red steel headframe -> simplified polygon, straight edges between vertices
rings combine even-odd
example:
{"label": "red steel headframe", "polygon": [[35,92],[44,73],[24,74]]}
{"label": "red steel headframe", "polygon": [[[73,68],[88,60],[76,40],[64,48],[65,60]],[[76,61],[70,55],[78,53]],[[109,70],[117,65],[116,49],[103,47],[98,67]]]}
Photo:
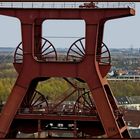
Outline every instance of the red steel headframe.
{"label": "red steel headframe", "polygon": [[[24,9],[16,8],[18,9],[1,8],[0,13],[2,15],[6,15],[15,17],[19,18],[21,22],[23,50],[24,57],[22,63],[17,63],[18,68],[20,72],[16,82],[12,90],[7,102],[4,107],[1,113],[0,120],[0,138],[4,138],[8,133],[9,129],[22,102],[25,95],[31,95],[33,90],[36,88],[37,84],[41,78],[54,77],[73,77],[80,78],[87,82],[88,84],[98,112],[100,120],[103,126],[105,133],[108,138],[130,138],[129,133],[125,124],[122,116],[119,116],[118,108],[115,102],[114,98],[110,89],[107,82],[102,74],[102,71],[105,72],[105,68],[111,66],[100,64],[96,59],[96,51],[99,47],[96,45],[101,43],[103,35],[103,30],[105,21],[112,19],[124,17],[131,16],[135,14],[135,10],[128,8],[122,8],[120,9],[116,8],[104,9],[97,8],[93,9],[81,8],[71,10],[71,9]],[[86,23],[86,49],[84,61],[78,63],[72,62],[48,62],[46,63],[38,61],[41,57],[37,55],[40,51],[35,44],[38,44],[34,41],[39,41],[41,33],[41,27],[42,23],[46,18],[49,19],[84,19]],[[33,51],[33,50],[34,48],[37,48]],[[91,130],[94,132],[94,129]]]}

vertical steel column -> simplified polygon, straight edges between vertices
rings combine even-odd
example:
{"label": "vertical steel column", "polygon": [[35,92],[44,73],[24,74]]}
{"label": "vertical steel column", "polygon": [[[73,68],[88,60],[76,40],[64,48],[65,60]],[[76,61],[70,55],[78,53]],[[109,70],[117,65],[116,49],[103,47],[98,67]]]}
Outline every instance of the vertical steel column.
{"label": "vertical steel column", "polygon": [[29,64],[25,65],[24,66],[19,75],[15,84],[7,101],[1,113],[0,118],[0,138],[4,138],[8,132],[8,128],[9,129],[11,124],[14,119],[15,115],[19,108],[30,84],[33,75],[30,74],[32,70],[30,71],[31,62],[29,61],[32,61],[32,47],[34,43],[33,42],[33,28],[34,30],[33,24],[22,24],[22,33],[23,51],[24,56],[23,59],[23,63],[28,61],[26,60],[28,60]]}
{"label": "vertical steel column", "polygon": [[74,138],[77,138],[77,123],[78,122],[74,121]]}
{"label": "vertical steel column", "polygon": [[41,130],[42,132],[41,127],[41,120],[38,120],[38,138],[41,138]]}
{"label": "vertical steel column", "polygon": [[[32,50],[29,51],[33,54],[29,56],[37,57],[37,59],[41,59],[41,51],[42,39],[41,41],[42,35],[42,23],[44,19],[35,19],[33,24],[30,25],[33,27],[31,27],[33,31],[31,32],[33,32],[32,36],[34,40],[31,42],[29,43],[33,43],[31,45]],[[37,80],[33,80],[30,85],[25,97],[23,102],[23,106],[24,106],[24,102],[27,106],[25,107],[29,107],[29,103],[36,88],[39,81],[36,79]],[[25,23],[24,27],[26,25]],[[27,26],[29,26],[28,24]],[[34,37],[33,35],[34,33]]]}
{"label": "vertical steel column", "polygon": [[[86,75],[86,80],[89,86],[91,93],[92,91],[92,96],[95,102],[96,107],[101,121],[102,123],[107,136],[107,137],[116,138],[122,138],[122,136],[119,128],[117,122],[116,124],[116,119],[114,115],[113,110],[107,96],[107,92],[104,89],[103,80],[101,74],[99,70],[99,66],[97,62],[96,63],[96,58],[97,40],[97,36],[98,24],[96,25],[91,25],[91,24],[86,26],[86,36],[87,42],[90,42],[90,44],[88,43],[86,43],[87,51],[88,62],[90,63],[88,70],[89,70],[88,75]],[[89,74],[90,77],[88,77]],[[92,36],[94,35],[94,37]],[[93,37],[93,40],[92,38]],[[89,48],[91,49],[88,49]],[[91,56],[92,55],[94,56]]]}
{"label": "vertical steel column", "polygon": [[44,19],[35,19],[34,23],[35,21],[34,32],[34,55],[39,59],[41,59],[41,52],[42,38],[42,23]]}

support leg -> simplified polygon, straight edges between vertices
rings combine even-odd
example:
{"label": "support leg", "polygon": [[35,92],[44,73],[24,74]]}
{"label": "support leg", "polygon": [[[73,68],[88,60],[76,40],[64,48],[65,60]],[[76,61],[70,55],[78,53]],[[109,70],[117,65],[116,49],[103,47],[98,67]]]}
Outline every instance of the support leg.
{"label": "support leg", "polygon": [[7,134],[11,124],[14,119],[15,116],[17,111],[18,111],[19,107],[21,104],[24,97],[26,93],[28,88],[27,85],[29,85],[29,84],[31,80],[28,79],[28,81],[26,81],[26,85],[22,84],[22,87],[21,85],[19,81],[20,81],[18,78],[17,80],[9,97],[1,113],[0,120],[0,138],[5,138],[6,134]]}
{"label": "support leg", "polygon": [[[103,85],[101,81],[100,80],[100,85],[98,81],[98,85],[96,84],[95,85],[97,86],[92,86],[94,85],[91,83],[95,83],[97,79],[98,78],[94,76],[93,81],[94,82],[90,83],[88,83],[89,85],[90,91],[91,89],[93,99],[94,99],[97,111],[103,126],[105,131],[108,138],[129,138],[129,132],[128,134],[127,129],[122,119],[121,120],[121,125],[117,122],[117,118],[118,119],[115,114],[114,109],[117,109],[117,106],[114,101],[111,95],[110,90],[106,89],[106,86],[108,85]],[[124,131],[125,135],[124,137],[123,133]],[[95,75],[95,73],[93,74]],[[99,77],[98,79],[99,80]]]}

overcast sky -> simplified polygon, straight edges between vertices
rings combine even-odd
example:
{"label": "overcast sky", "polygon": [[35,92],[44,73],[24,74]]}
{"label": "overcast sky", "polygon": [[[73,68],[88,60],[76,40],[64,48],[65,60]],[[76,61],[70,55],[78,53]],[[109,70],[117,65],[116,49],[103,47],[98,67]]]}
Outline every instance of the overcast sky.
{"label": "overcast sky", "polygon": [[[136,48],[140,48],[140,3],[136,3],[136,15],[132,17],[127,17],[119,19],[113,20],[108,21],[105,25],[104,36],[104,41],[106,45],[110,48],[129,48],[131,47]],[[43,25],[43,36],[48,37],[48,41],[49,40],[53,43],[56,48],[58,47],[62,47],[66,48],[70,46],[77,38],[64,38],[66,39],[58,38],[50,38],[54,36],[57,37],[83,37],[85,33],[84,25],[85,25],[84,21],[74,21],[70,22],[60,21],[50,21],[46,22],[46,20]],[[21,40],[20,22],[15,18],[0,16],[0,47],[14,47],[14,48],[18,45]]]}
{"label": "overcast sky", "polygon": [[118,19],[112,20],[107,22],[105,27],[104,36],[104,42],[110,47],[132,47],[136,48],[136,47],[140,48],[140,3],[137,3],[136,6],[136,15],[134,16]]}

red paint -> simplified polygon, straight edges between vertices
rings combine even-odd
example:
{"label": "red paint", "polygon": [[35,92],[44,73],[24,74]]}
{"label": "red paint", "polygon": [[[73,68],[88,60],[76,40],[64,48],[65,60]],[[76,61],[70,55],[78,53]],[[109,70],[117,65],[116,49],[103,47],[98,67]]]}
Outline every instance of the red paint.
{"label": "red paint", "polygon": [[[104,24],[107,20],[130,16],[134,15],[134,11],[128,8],[114,9],[74,9],[16,9],[0,9],[0,15],[6,15],[11,16],[19,18],[21,22],[22,34],[22,42],[23,58],[22,62],[17,63],[15,60],[14,65],[19,74],[15,84],[12,90],[7,102],[4,107],[1,113],[0,120],[0,138],[5,138],[8,133],[12,128],[11,124],[15,121],[14,119],[17,112],[20,107],[24,107],[25,98],[27,101],[30,101],[34,94],[34,92],[39,81],[45,80],[49,77],[68,77],[79,78],[87,82],[88,85],[92,94],[91,94],[94,101],[96,107],[96,111],[99,117],[98,120],[102,128],[101,132],[95,127],[89,127],[90,134],[94,133],[93,135],[102,134],[105,130],[105,135],[109,138],[130,138],[129,133],[121,115],[115,102],[111,91],[105,77],[110,67],[110,63],[101,63],[101,47],[103,35]],[[76,62],[67,60],[63,62],[58,60],[49,61],[44,60],[44,57],[41,52],[41,40],[42,42],[41,34],[42,22],[46,19],[80,19],[85,20],[86,24],[85,49],[85,54],[81,61]],[[37,116],[31,115],[31,120],[35,120],[37,118],[39,121],[41,118]],[[81,123],[79,124],[81,131],[82,131],[86,125]],[[69,115],[64,119],[70,120]],[[40,123],[37,129],[41,129]],[[76,131],[73,132],[76,138]],[[55,119],[60,119],[57,115]],[[93,120],[93,124],[96,122],[96,120]],[[77,117],[77,121],[81,118]],[[109,55],[108,49],[106,49],[108,53]],[[54,51],[57,56],[55,49]],[[107,57],[110,59],[110,56]]]}

